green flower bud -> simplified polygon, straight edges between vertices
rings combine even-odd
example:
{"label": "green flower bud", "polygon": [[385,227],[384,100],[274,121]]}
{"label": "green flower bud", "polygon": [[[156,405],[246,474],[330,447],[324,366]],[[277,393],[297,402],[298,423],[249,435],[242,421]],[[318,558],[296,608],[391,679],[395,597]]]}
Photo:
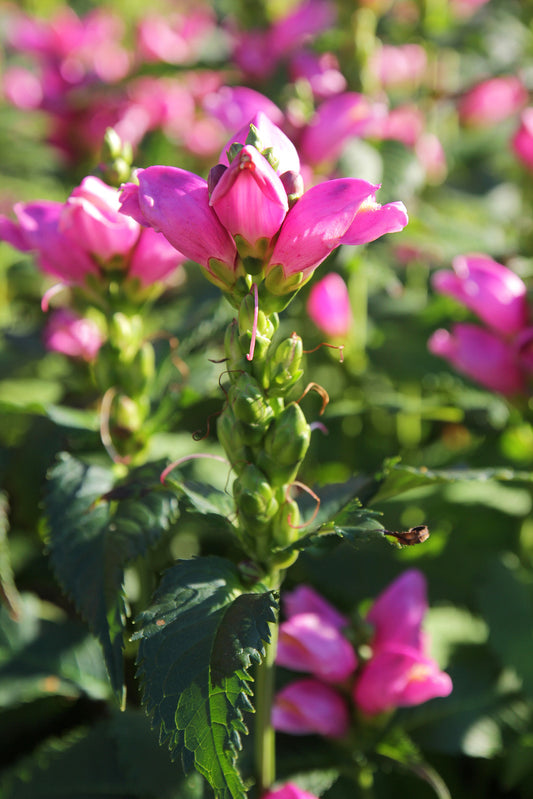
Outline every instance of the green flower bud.
{"label": "green flower bud", "polygon": [[297,528],[300,521],[300,513],[298,505],[295,500],[288,497],[280,506],[272,525],[272,535],[275,546],[282,547],[286,547],[295,541],[299,538],[299,531]]}
{"label": "green flower bud", "polygon": [[263,473],[253,464],[248,464],[234,483],[233,491],[239,514],[243,519],[248,533],[261,532],[266,524],[273,518],[279,507],[272,488]]}
{"label": "green flower bud", "polygon": [[311,431],[298,404],[293,402],[287,406],[271,425],[265,437],[264,448],[259,454],[257,460],[258,465],[268,476],[273,485],[278,486],[292,482],[295,478],[301,463],[309,447]]}
{"label": "green flower bud", "polygon": [[143,424],[149,412],[149,403],[146,397],[135,400],[124,394],[120,394],[113,403],[112,414],[110,422],[113,427],[117,426],[123,430],[131,433],[135,433],[142,429]]}
{"label": "green flower bud", "polygon": [[249,424],[260,424],[265,432],[274,414],[263,393],[257,382],[248,374],[245,373],[238,376],[237,379],[231,386],[228,393],[228,401],[231,405],[236,418],[240,421]]}
{"label": "green flower bud", "polygon": [[225,451],[232,466],[238,475],[246,466],[249,458],[245,443],[239,431],[240,426],[238,424],[232,409],[228,404],[219,416],[217,422],[217,432],[218,438]]}
{"label": "green flower bud", "polygon": [[119,352],[120,361],[127,362],[133,360],[141,345],[144,332],[144,326],[142,317],[138,315],[128,316],[122,312],[118,312],[113,314],[109,323],[108,338],[111,346]]}
{"label": "green flower bud", "polygon": [[300,368],[303,355],[303,347],[301,338],[294,332],[291,337],[283,340],[278,344],[272,356],[268,358],[267,380],[268,384],[269,394],[274,395],[285,395],[288,390],[299,380],[303,373],[303,369]]}

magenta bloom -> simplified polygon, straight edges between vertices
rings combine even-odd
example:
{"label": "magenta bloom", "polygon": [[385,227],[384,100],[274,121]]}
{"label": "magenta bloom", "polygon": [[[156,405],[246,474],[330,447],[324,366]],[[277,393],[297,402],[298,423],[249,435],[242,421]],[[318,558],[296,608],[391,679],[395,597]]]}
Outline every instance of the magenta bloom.
{"label": "magenta bloom", "polygon": [[338,683],[343,682],[351,676],[355,670],[357,661],[353,647],[337,628],[326,621],[319,615],[314,613],[299,613],[280,625],[276,662],[280,665],[296,671],[309,672],[327,682]]}
{"label": "magenta bloom", "polygon": [[300,788],[296,785],[292,783],[287,783],[280,788],[268,792],[262,795],[261,799],[316,799],[318,798]]}
{"label": "magenta bloom", "polygon": [[81,317],[67,309],[61,309],[52,313],[44,331],[44,339],[47,349],[59,352],[73,358],[79,358],[89,362],[94,360],[103,342],[103,337],[99,328],[92,320]]}
{"label": "magenta bloom", "polygon": [[39,266],[46,272],[68,284],[83,285],[89,275],[100,275],[109,270],[121,270],[131,277],[138,277],[144,286],[163,279],[183,261],[184,257],[161,236],[140,226],[136,221],[119,213],[119,192],[93,176],[85,178],[72,193],[66,203],[41,201],[15,204],[14,208],[17,222],[0,215],[0,240],[7,242],[20,251],[36,251]]}
{"label": "magenta bloom", "polygon": [[202,106],[206,112],[221,122],[228,131],[245,130],[244,140],[249,130],[249,120],[259,113],[263,114],[267,117],[276,125],[280,125],[283,121],[284,116],[282,111],[268,98],[256,90],[243,86],[222,86],[218,90],[207,95],[203,100]]}
{"label": "magenta bloom", "polygon": [[528,100],[528,92],[521,80],[517,76],[509,75],[489,79],[478,84],[468,91],[459,101],[458,110],[460,121],[465,125],[475,127],[494,125],[506,119],[519,111],[524,107]]}
{"label": "magenta bloom", "polygon": [[353,316],[347,286],[341,276],[336,273],[330,273],[312,285],[307,304],[307,311],[314,324],[330,338],[346,337],[353,323]]}
{"label": "magenta bloom", "polygon": [[508,268],[484,255],[475,254],[464,256],[458,256],[453,261],[454,272],[443,270],[435,273],[432,282],[436,291],[453,297],[472,311],[492,329],[505,335],[514,334],[523,328],[527,322],[528,316],[527,289],[522,280]]}
{"label": "magenta bloom", "polygon": [[371,68],[378,76],[381,86],[388,88],[400,86],[408,86],[415,87],[422,81],[427,65],[427,57],[425,49],[419,44],[408,43],[400,46],[387,45],[385,44],[375,51],[371,60]]}
{"label": "magenta bloom", "polygon": [[373,715],[393,710],[397,707],[417,705],[436,697],[446,697],[452,692],[452,683],[449,675],[439,670],[437,663],[413,647],[394,644],[376,652],[365,667],[354,688],[354,702],[366,715]]}
{"label": "magenta bloom", "polygon": [[347,617],[339,611],[310,586],[304,584],[300,584],[292,591],[288,592],[283,595],[283,605],[286,615],[290,619],[299,614],[313,613],[321,617],[323,621],[340,631],[348,625],[349,621]]}
{"label": "magenta bloom", "polygon": [[451,332],[441,329],[435,331],[428,341],[428,348],[432,353],[448,360],[454,368],[490,390],[509,396],[523,393],[526,387],[524,377],[517,360],[517,355],[512,345],[504,341],[491,331],[482,328],[473,324],[463,323],[454,325]]}
{"label": "magenta bloom", "polygon": [[518,129],[512,138],[511,145],[514,152],[517,157],[528,170],[533,170],[533,107],[527,107],[522,113],[520,119],[520,124]]}
{"label": "magenta bloom", "polygon": [[274,728],[283,732],[299,735],[308,734],[319,734],[327,737],[338,738],[342,737],[347,733],[349,725],[349,714],[347,704],[341,695],[333,688],[316,679],[307,678],[289,684],[279,691],[275,698],[272,711],[272,721]]}
{"label": "magenta bloom", "polygon": [[290,62],[289,69],[291,81],[306,80],[310,87],[314,97],[323,100],[346,91],[346,79],[340,70],[338,61],[335,55],[329,52],[319,54],[303,50],[294,54]]}
{"label": "magenta bloom", "polygon": [[426,582],[422,573],[414,569],[409,569],[389,585],[376,599],[367,616],[367,621],[371,623],[374,629],[374,634],[372,646],[375,651],[391,644],[399,643],[418,648],[422,647],[421,626],[427,609]]}

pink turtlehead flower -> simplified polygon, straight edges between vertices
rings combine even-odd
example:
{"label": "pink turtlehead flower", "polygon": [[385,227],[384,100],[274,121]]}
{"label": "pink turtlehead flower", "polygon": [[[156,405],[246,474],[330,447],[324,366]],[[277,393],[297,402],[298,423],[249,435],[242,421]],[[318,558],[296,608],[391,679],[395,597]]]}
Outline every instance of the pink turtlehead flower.
{"label": "pink turtlehead flower", "polygon": [[444,329],[436,330],[428,341],[428,349],[434,354],[447,360],[457,370],[490,390],[509,396],[524,393],[526,387],[524,377],[518,361],[516,352],[512,345],[502,339],[494,332],[469,323],[458,323],[453,326],[451,332]]}
{"label": "pink turtlehead flower", "polygon": [[365,136],[385,112],[384,106],[373,103],[360,93],[354,92],[344,92],[326,100],[321,104],[301,134],[299,145],[300,152],[303,162],[312,166],[337,160],[349,138]]}
{"label": "pink turtlehead flower", "polygon": [[399,644],[395,644],[379,651],[370,659],[356,683],[354,691],[354,702],[368,716],[390,711],[398,707],[417,705],[437,697],[446,697],[451,693],[452,683],[449,675],[441,671],[436,662],[416,649]]}
{"label": "pink turtlehead flower", "polygon": [[427,65],[427,57],[425,49],[421,45],[408,43],[401,46],[383,45],[374,52],[371,58],[370,67],[378,78],[380,85],[385,88],[391,88],[399,86],[408,86],[415,87],[419,85],[424,76]]}
{"label": "pink turtlehead flower", "polygon": [[291,670],[309,672],[327,682],[340,683],[349,678],[355,670],[357,661],[353,647],[337,628],[326,621],[317,613],[299,613],[280,625],[276,663]]}
{"label": "pink turtlehead flower", "polygon": [[330,338],[340,338],[347,335],[353,323],[353,316],[347,286],[341,276],[336,273],[330,273],[312,285],[307,304],[307,311],[314,324]]}
{"label": "pink turtlehead flower", "polygon": [[244,140],[249,130],[249,120],[253,119],[259,113],[264,114],[275,125],[281,125],[284,118],[283,112],[269,98],[257,91],[245,86],[223,86],[208,94],[204,97],[202,105],[205,112],[216,119],[230,132],[245,130]]}
{"label": "pink turtlehead flower", "polygon": [[[298,198],[284,187],[296,185],[299,174],[299,159],[292,142],[264,115],[259,114],[254,129],[260,140],[259,149],[247,142],[242,130],[229,142],[243,145],[240,151],[231,148],[231,165],[220,164],[211,172],[209,184],[197,175],[175,167],[155,166],[137,172],[138,184],[127,184],[122,191],[122,212],[162,233],[170,243],[205,269],[209,279],[225,291],[232,291],[241,264],[236,254],[260,260],[255,264],[253,274],[264,273],[267,290],[275,295],[283,295],[301,286],[330,252],[341,243],[359,244],[371,241],[387,232],[399,230],[408,222],[405,210],[401,202],[380,206],[374,201],[377,187],[365,181],[350,178],[328,181],[313,187]],[[265,148],[272,148],[276,168],[263,154]],[[295,286],[294,275],[300,276]]]}
{"label": "pink turtlehead flower", "polygon": [[91,319],[81,317],[67,309],[61,309],[52,313],[46,325],[44,332],[44,339],[47,349],[59,352],[73,358],[79,358],[89,362],[94,361],[103,342],[103,337],[99,328]]}
{"label": "pink turtlehead flower", "polygon": [[523,165],[529,170],[533,171],[533,107],[528,107],[522,111],[520,118],[520,124],[511,141],[511,146],[514,153]]}
{"label": "pink turtlehead flower", "polygon": [[368,131],[368,135],[379,139],[386,140],[388,139],[402,142],[406,147],[414,148],[424,132],[425,120],[423,113],[418,107],[409,104],[399,106],[380,116],[373,120],[372,124]]}
{"label": "pink turtlehead flower", "polygon": [[276,171],[279,175],[290,171],[300,173],[300,160],[297,150],[293,143],[271,119],[268,114],[259,111],[230,138],[220,156],[219,162],[228,166],[229,162],[227,153],[233,143],[245,145],[252,125],[257,132],[261,149],[272,149],[277,162]]}
{"label": "pink turtlehead flower", "polygon": [[451,680],[425,652],[429,640],[423,631],[422,626],[427,607],[426,584],[424,576],[418,570],[410,569],[405,572],[379,595],[367,615],[367,621],[375,628],[371,643],[372,655],[356,679],[353,691],[354,702],[367,716],[390,711],[397,707],[415,705],[436,697],[449,695],[452,689]]}
{"label": "pink turtlehead flower", "polygon": [[286,783],[282,787],[268,792],[262,795],[261,799],[316,799],[318,798],[292,783]]}
{"label": "pink turtlehead flower", "polygon": [[341,93],[345,91],[347,84],[346,79],[339,69],[339,64],[335,55],[330,52],[318,54],[311,51],[303,50],[294,54],[290,61],[289,68],[290,77],[292,82],[305,80],[309,85],[314,97],[323,100]]}
{"label": "pink turtlehead flower", "polygon": [[137,51],[141,59],[147,62],[163,62],[171,64],[182,64],[191,63],[197,56],[198,52],[206,38],[214,29],[216,22],[213,10],[207,5],[201,5],[184,14],[169,14],[162,16],[149,13],[139,21],[137,35]]}
{"label": "pink turtlehead flower", "polygon": [[462,124],[471,127],[484,127],[497,124],[520,111],[526,104],[528,100],[528,92],[522,81],[517,76],[509,75],[489,79],[479,83],[464,94],[458,104],[459,117]]}
{"label": "pink turtlehead flower", "polygon": [[493,330],[504,335],[511,335],[517,333],[526,325],[528,318],[527,290],[523,281],[511,270],[481,253],[455,257],[452,264],[454,271],[440,270],[433,275],[432,284],[436,291],[453,297],[472,311]]}
{"label": "pink turtlehead flower", "polygon": [[311,677],[290,683],[278,692],[273,703],[272,714],[272,723],[275,729],[286,733],[299,735],[310,734],[318,734],[327,737],[338,738],[342,737],[347,733],[349,725],[349,712],[344,698],[332,687]]}
{"label": "pink turtlehead flower", "polygon": [[148,285],[155,280],[161,280],[183,262],[184,256],[173,248],[164,237],[143,228],[133,219],[119,213],[119,192],[94,176],[86,177],[73,191],[66,203],[41,201],[15,204],[14,208],[17,222],[0,215],[0,238],[22,252],[35,251],[39,265],[43,270],[68,284],[83,285],[89,275],[101,275],[107,270],[121,270],[130,277],[138,277],[143,285]]}
{"label": "pink turtlehead flower", "polygon": [[348,626],[349,620],[345,615],[341,613],[330,603],[310,586],[305,584],[300,584],[294,589],[288,592],[283,595],[283,605],[287,618],[291,619],[293,617],[300,614],[312,613],[321,617],[325,622],[339,631]]}

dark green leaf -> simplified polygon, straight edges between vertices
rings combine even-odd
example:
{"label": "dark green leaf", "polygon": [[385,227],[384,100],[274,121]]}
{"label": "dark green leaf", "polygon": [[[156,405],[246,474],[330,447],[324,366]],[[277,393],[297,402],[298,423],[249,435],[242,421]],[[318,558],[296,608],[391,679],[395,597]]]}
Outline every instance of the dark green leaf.
{"label": "dark green leaf", "polygon": [[262,659],[265,644],[270,638],[269,623],[275,620],[276,602],[271,592],[243,594],[237,567],[216,556],[179,563],[165,573],[151,607],[139,616],[140,631],[133,638],[140,639],[139,656],[139,673],[143,686],[143,701],[155,727],[160,730],[160,742],[167,742],[171,751],[181,754],[185,769],[195,767],[209,782],[220,799],[240,798],[245,796],[243,783],[236,766],[236,755],[241,746],[240,733],[247,732],[242,711],[252,709],[249,698],[251,692],[248,668]]}
{"label": "dark green leaf", "polygon": [[123,697],[123,679],[122,656],[124,620],[124,605],[122,591],[125,563],[146,552],[177,516],[177,502],[174,493],[160,484],[159,475],[163,467],[161,463],[149,464],[133,471],[126,480],[114,487],[111,472],[98,466],[89,466],[64,453],[57,465],[50,471],[45,507],[48,534],[47,539],[51,562],[58,580],[102,645],[113,688],[122,703]]}
{"label": "dark green leaf", "polygon": [[438,799],[451,799],[451,795],[443,780],[435,770],[425,762],[418,748],[410,738],[398,728],[377,746],[375,753],[388,761],[392,762],[412,773],[429,784],[433,789]]}
{"label": "dark green leaf", "polygon": [[224,517],[224,519],[236,511],[233,499],[230,494],[224,492],[212,486],[189,480],[181,482],[174,482],[175,486],[182,495],[186,498],[188,506],[195,512],[206,515],[210,514]]}
{"label": "dark green leaf", "polygon": [[18,616],[20,600],[14,579],[10,555],[8,540],[8,531],[9,527],[8,516],[8,501],[5,493],[0,492],[0,596],[14,618]]}

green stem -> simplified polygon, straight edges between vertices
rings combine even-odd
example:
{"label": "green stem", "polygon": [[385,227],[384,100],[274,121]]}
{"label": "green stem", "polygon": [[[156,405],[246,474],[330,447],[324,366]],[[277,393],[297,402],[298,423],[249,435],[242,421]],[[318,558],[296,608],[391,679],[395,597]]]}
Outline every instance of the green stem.
{"label": "green stem", "polygon": [[271,632],[271,640],[266,646],[266,651],[264,659],[257,669],[255,684],[255,704],[256,708],[255,729],[255,763],[257,796],[260,796],[271,787],[275,779],[275,733],[271,721],[271,713],[274,691],[275,659],[277,646],[278,628],[277,624],[270,624]]}

